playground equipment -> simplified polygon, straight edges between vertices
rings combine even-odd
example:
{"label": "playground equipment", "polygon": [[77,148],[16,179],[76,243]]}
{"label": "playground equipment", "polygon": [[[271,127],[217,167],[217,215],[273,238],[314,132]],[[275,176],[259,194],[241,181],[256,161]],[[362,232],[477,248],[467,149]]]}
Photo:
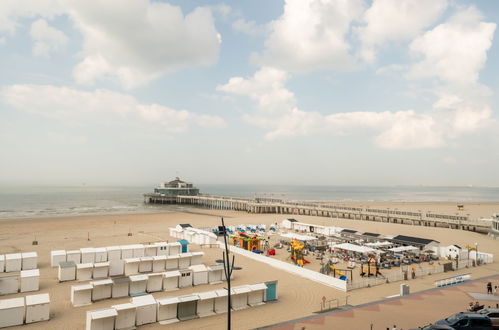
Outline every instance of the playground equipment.
{"label": "playground equipment", "polygon": [[264,238],[261,238],[256,235],[251,236],[245,233],[246,232],[239,231],[237,236],[231,236],[232,244],[239,247],[249,251],[253,251],[255,250],[260,251],[261,249],[261,242]]}
{"label": "playground equipment", "polygon": [[369,255],[368,258],[367,263],[363,263],[361,266],[361,271],[360,275],[363,276],[379,276],[377,275],[383,276],[379,271],[379,266],[374,255]]}
{"label": "playground equipment", "polygon": [[304,247],[305,246],[298,241],[299,240],[294,239],[294,240],[290,242],[290,256],[294,263],[301,267],[305,264],[310,262],[303,257],[303,253],[302,251]]}
{"label": "playground equipment", "polygon": [[334,277],[338,276],[340,280],[347,280],[347,272],[352,282],[353,278],[352,269],[340,269],[336,268],[331,260],[330,260],[322,266],[320,270],[320,273],[327,275],[333,275]]}

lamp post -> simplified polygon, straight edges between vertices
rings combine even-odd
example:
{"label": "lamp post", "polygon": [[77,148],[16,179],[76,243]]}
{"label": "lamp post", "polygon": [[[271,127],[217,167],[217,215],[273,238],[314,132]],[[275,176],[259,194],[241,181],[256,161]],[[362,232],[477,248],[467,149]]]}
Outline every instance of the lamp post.
{"label": "lamp post", "polygon": [[229,252],[227,240],[227,233],[223,217],[221,218],[222,226],[218,229],[223,233],[224,239],[225,251],[224,251],[222,260],[216,260],[217,263],[223,263],[225,276],[226,276],[228,293],[227,298],[227,306],[228,312],[227,325],[227,329],[230,330],[231,328],[231,277],[233,270],[239,270],[243,268],[239,267],[234,267],[234,260],[236,256],[232,255],[232,261],[230,261],[229,256]]}

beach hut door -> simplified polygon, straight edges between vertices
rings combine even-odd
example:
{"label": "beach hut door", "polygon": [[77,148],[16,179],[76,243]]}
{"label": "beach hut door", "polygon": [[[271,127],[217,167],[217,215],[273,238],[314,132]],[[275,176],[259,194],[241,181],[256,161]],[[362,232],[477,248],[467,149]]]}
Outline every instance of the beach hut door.
{"label": "beach hut door", "polygon": [[178,304],[178,319],[182,321],[193,319],[198,317],[196,313],[197,309],[197,301],[191,301],[187,302],[183,302]]}
{"label": "beach hut door", "polygon": [[272,301],[276,300],[276,283],[273,283],[269,284],[265,284],[267,285],[266,294],[266,301]]}

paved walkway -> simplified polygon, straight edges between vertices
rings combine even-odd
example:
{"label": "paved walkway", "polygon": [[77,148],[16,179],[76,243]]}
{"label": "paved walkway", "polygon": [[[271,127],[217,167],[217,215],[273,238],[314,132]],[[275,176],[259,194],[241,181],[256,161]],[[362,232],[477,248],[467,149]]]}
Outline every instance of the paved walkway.
{"label": "paved walkway", "polygon": [[341,311],[334,311],[305,318],[282,323],[264,328],[265,329],[294,330],[336,329],[383,330],[390,329],[395,325],[400,329],[407,329],[425,325],[458,312],[465,311],[470,302],[478,300],[481,305],[495,307],[499,302],[499,296],[486,295],[486,283],[490,281],[494,286],[499,284],[499,275],[496,276],[474,280],[457,285],[441,288],[437,288],[403,297],[397,297],[354,307]]}

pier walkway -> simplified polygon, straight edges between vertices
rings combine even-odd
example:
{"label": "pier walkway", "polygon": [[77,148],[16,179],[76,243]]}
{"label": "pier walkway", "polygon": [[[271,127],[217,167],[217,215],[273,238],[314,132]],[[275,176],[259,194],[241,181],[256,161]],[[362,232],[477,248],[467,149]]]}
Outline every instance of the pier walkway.
{"label": "pier walkway", "polygon": [[261,214],[265,213],[276,214],[301,215],[316,216],[346,219],[383,222],[434,227],[441,227],[487,233],[490,229],[490,223],[479,219],[473,219],[468,216],[442,214],[427,212],[415,212],[399,210],[353,207],[331,204],[290,202],[278,199],[264,198],[249,199],[207,195],[185,196],[162,196],[158,194],[144,194],[144,202],[156,204],[175,204],[199,206],[211,209],[244,211],[244,212]]}

